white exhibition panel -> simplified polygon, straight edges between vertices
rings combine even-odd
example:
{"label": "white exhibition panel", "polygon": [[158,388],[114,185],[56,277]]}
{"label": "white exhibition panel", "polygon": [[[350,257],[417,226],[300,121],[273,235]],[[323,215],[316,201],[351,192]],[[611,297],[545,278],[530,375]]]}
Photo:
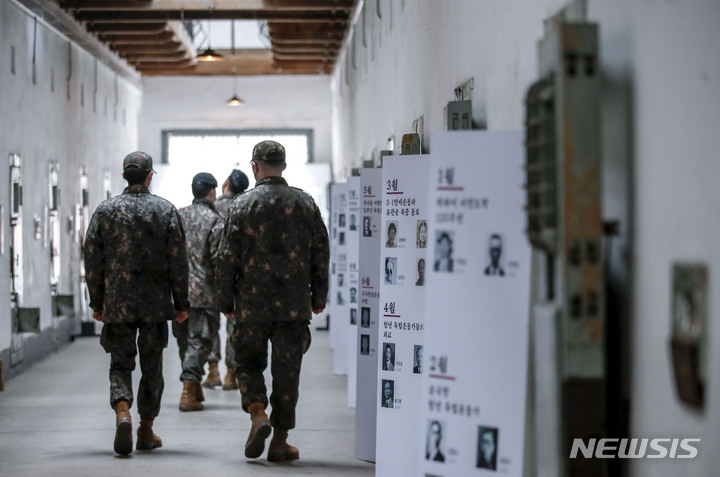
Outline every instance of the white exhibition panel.
{"label": "white exhibition panel", "polygon": [[354,176],[347,179],[348,194],[347,225],[345,232],[345,238],[348,267],[348,275],[349,289],[347,297],[348,310],[345,316],[347,331],[344,339],[347,356],[347,377],[348,407],[354,408],[356,404],[357,374],[357,354],[358,350],[357,335],[357,324],[359,320],[359,309],[358,305],[360,293],[359,274],[359,239],[361,226],[360,207],[360,176]]}
{"label": "white exhibition panel", "polygon": [[430,292],[426,298],[425,359],[418,426],[420,430],[415,454],[420,466],[416,475],[447,476],[483,476],[487,475],[522,476],[524,436],[529,313],[530,247],[525,235],[524,149],[522,132],[457,131],[434,134],[431,143],[429,237],[427,282]]}
{"label": "white exhibition panel", "polygon": [[356,423],[355,452],[358,459],[375,462],[376,421],[378,402],[377,384],[378,368],[378,332],[380,320],[379,311],[381,269],[380,260],[382,208],[382,169],[362,169],[361,173],[360,246],[360,291],[359,314],[356,340],[357,358]]}
{"label": "white exhibition panel", "polygon": [[416,437],[420,431],[418,417],[420,413],[422,373],[417,367],[416,356],[420,356],[425,326],[425,301],[424,268],[427,246],[428,197],[430,155],[385,156],[382,171],[382,215],[380,224],[380,264],[381,270],[377,351],[377,411],[376,476],[381,477],[417,476],[417,456]]}
{"label": "white exhibition panel", "polygon": [[350,287],[348,255],[346,238],[347,230],[347,217],[349,209],[349,192],[350,188],[347,183],[333,183],[331,187],[331,219],[330,242],[331,246],[330,267],[329,309],[330,343],[333,352],[333,374],[346,375],[348,367],[346,345],[346,338],[349,332],[349,320],[345,319],[349,316],[349,291]]}

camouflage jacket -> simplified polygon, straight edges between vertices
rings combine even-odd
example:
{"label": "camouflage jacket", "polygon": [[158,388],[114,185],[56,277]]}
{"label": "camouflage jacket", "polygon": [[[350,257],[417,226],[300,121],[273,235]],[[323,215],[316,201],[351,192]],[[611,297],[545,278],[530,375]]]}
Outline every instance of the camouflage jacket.
{"label": "camouflage jacket", "polygon": [[92,216],[85,238],[84,253],[86,280],[90,296],[90,308],[102,313],[104,323],[137,322],[153,322],[174,319],[176,310],[183,311],[188,309],[188,265],[183,227],[178,212],[170,202],[152,194],[142,184],[126,187],[121,195],[108,199],[100,204]]}
{"label": "camouflage jacket", "polygon": [[217,198],[214,204],[216,211],[220,214],[223,219],[227,216],[227,213],[231,204],[235,196],[227,194],[223,194]]}
{"label": "camouflage jacket", "polygon": [[195,198],[191,205],[179,210],[183,226],[186,232],[186,244],[189,263],[189,296],[190,306],[196,308],[217,308],[215,285],[215,269],[217,257],[217,249],[223,226],[223,219],[216,211],[212,202]]}
{"label": "camouflage jacket", "polygon": [[220,311],[225,312],[235,311],[239,321],[310,321],[312,308],[325,308],[328,289],[329,247],[327,230],[317,206],[310,195],[299,189],[289,187],[283,177],[270,177],[259,180],[253,189],[235,198],[229,211],[219,248],[217,279]]}

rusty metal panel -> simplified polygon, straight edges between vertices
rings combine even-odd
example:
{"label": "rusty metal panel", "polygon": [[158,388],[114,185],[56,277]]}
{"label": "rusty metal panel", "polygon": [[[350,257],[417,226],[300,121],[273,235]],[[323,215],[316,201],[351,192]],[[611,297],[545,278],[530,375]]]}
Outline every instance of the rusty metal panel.
{"label": "rusty metal panel", "polygon": [[402,138],[401,145],[401,155],[417,155],[421,153],[420,148],[420,138],[419,134],[415,133],[411,133],[409,134],[404,134]]}

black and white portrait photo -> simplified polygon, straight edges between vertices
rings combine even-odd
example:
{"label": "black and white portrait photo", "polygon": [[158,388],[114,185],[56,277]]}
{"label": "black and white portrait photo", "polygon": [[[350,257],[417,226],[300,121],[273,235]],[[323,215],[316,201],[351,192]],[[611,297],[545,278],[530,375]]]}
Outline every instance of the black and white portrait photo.
{"label": "black and white portrait photo", "polygon": [[350,217],[349,230],[353,231],[357,230],[356,217],[356,215],[354,214],[350,214]]}
{"label": "black and white portrait photo", "polygon": [[423,286],[425,285],[424,280],[425,282],[425,269],[426,267],[424,258],[421,258],[417,260],[417,277],[416,281],[415,286]]}
{"label": "black and white portrait photo", "polygon": [[502,237],[498,234],[492,234],[489,239],[488,246],[489,263],[484,271],[484,275],[495,276],[504,276],[505,274],[502,264],[502,260],[503,242]]}
{"label": "black and white portrait photo", "polygon": [[369,216],[363,216],[363,221],[362,236],[365,237],[372,237],[371,222],[371,217]]}
{"label": "black and white portrait photo", "polygon": [[382,407],[390,408],[394,407],[394,380],[382,380],[381,390],[381,394],[380,398]]}
{"label": "black and white portrait photo", "polygon": [[339,214],[338,222],[338,226],[342,228],[343,227],[345,227],[345,214],[341,214],[343,213]]}
{"label": "black and white portrait photo", "polygon": [[387,238],[385,246],[387,248],[396,248],[397,244],[396,240],[398,231],[396,222],[392,221],[388,222],[387,229]]}
{"label": "black and white portrait photo", "polygon": [[427,220],[417,220],[416,241],[416,248],[426,248],[427,244],[428,232]]}
{"label": "black and white portrait photo", "polygon": [[396,271],[397,271],[397,257],[386,257],[385,262],[385,274],[384,283],[388,285],[396,285],[397,281]]}
{"label": "black and white portrait photo", "polygon": [[413,370],[413,374],[421,374],[423,366],[423,345],[414,345],[413,362],[414,363]]}
{"label": "black and white portrait photo", "polygon": [[478,433],[477,458],[477,467],[495,471],[497,468],[498,429],[493,427],[478,426]]}
{"label": "black and white portrait photo", "polygon": [[370,345],[370,336],[367,334],[361,334],[360,337],[360,354],[363,355],[369,355]]}
{"label": "black and white portrait photo", "polygon": [[454,235],[452,231],[438,231],[436,235],[434,255],[435,259],[434,266],[434,271],[445,272],[452,272],[454,267],[454,261],[452,256]]}
{"label": "black and white portrait photo", "polygon": [[350,323],[351,325],[355,325],[357,321],[356,317],[357,315],[357,309],[355,308],[351,308],[350,311]]}
{"label": "black and white portrait photo", "polygon": [[350,303],[357,303],[357,288],[355,287],[351,287],[349,292],[350,294]]}
{"label": "black and white portrait photo", "polygon": [[389,371],[395,371],[395,344],[386,342],[383,345],[382,370]]}
{"label": "black and white portrait photo", "polygon": [[441,421],[433,419],[428,421],[426,444],[426,460],[438,462],[445,462],[445,457],[442,449],[444,445],[443,440],[443,429],[444,425]]}
{"label": "black and white portrait photo", "polygon": [[344,231],[340,231],[339,233],[338,242],[339,245],[345,245],[345,233]]}
{"label": "black and white portrait photo", "polygon": [[370,326],[370,308],[368,307],[361,307],[361,327],[364,328],[369,328]]}

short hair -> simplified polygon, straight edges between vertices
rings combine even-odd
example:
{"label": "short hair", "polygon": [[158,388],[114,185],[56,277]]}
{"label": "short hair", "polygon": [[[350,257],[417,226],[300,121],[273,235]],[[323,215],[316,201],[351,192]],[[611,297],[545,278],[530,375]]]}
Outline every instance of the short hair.
{"label": "short hair", "polygon": [[209,192],[215,188],[208,184],[197,182],[192,183],[192,193],[195,198],[203,198],[207,196]]}
{"label": "short hair", "polygon": [[396,223],[391,222],[388,226],[388,233],[391,230],[395,230],[393,231],[397,232],[397,228],[395,224]]}
{"label": "short hair", "polygon": [[242,193],[248,188],[249,184],[249,180],[246,174],[239,170],[235,169],[231,173],[228,178],[228,188],[230,192],[236,195]]}
{"label": "short hair", "polygon": [[143,184],[151,171],[147,171],[138,169],[127,169],[124,173],[124,177],[130,186],[135,185]]}

